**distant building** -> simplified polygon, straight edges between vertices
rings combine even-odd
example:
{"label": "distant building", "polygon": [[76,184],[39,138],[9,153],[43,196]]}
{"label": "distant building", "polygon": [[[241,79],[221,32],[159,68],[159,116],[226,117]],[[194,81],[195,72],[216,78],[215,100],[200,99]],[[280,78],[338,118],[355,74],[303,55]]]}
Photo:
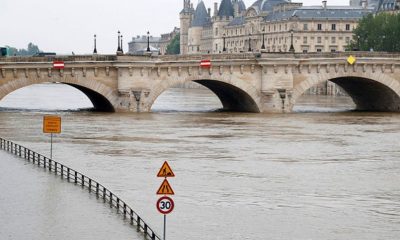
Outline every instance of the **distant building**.
{"label": "distant building", "polygon": [[[362,17],[375,12],[375,8],[370,6],[363,0],[358,4],[357,0],[352,0],[355,6],[328,6],[326,0],[319,6],[305,6],[301,3],[294,3],[288,0],[256,0],[248,9],[242,0],[221,0],[220,6],[215,2],[213,16],[210,8],[206,9],[204,2],[200,0],[195,10],[189,0],[184,0],[184,9],[180,12],[181,32],[181,54],[223,53],[256,52],[288,52],[292,44],[295,52],[327,52],[344,51],[353,37],[352,31],[357,27],[358,22]],[[397,1],[395,0],[382,0],[386,1]]]}
{"label": "distant building", "polygon": [[[173,31],[169,33],[163,34],[159,37],[149,36],[149,41],[150,49],[153,54],[165,55],[166,51],[166,49],[169,44],[176,35],[179,34],[179,28],[175,27]],[[147,51],[148,38],[146,35],[138,36],[132,38],[132,41],[128,43],[129,49],[128,54],[136,54],[140,55]]]}

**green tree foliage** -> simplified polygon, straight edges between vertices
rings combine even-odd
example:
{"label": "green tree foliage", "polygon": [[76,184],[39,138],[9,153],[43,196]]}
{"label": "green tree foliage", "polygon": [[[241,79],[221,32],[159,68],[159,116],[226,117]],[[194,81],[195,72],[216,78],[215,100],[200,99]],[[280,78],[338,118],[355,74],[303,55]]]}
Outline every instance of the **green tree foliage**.
{"label": "green tree foliage", "polygon": [[349,45],[349,49],[357,49],[361,51],[371,51],[369,50],[377,51],[396,52],[400,52],[400,14],[381,13],[376,15],[369,14],[360,21],[358,27],[354,30],[354,34],[353,39]]}
{"label": "green tree foliage", "polygon": [[9,54],[12,56],[31,56],[36,54],[40,52],[42,52],[41,51],[38,46],[32,43],[29,43],[27,49],[17,49],[13,47],[7,46],[9,49]]}
{"label": "green tree foliage", "polygon": [[167,47],[166,54],[170,54],[171,55],[176,54],[180,54],[180,34],[177,34],[170,43]]}

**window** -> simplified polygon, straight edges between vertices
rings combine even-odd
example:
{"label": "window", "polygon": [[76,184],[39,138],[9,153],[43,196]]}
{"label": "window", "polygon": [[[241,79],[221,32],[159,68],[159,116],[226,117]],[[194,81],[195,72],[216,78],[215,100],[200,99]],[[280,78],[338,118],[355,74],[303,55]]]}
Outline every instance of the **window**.
{"label": "window", "polygon": [[346,31],[350,31],[350,24],[346,24]]}
{"label": "window", "polygon": [[317,37],[317,43],[321,43],[322,41],[321,37]]}
{"label": "window", "polygon": [[317,51],[318,52],[322,52],[322,49],[318,48]]}
{"label": "window", "polygon": [[331,30],[335,31],[336,29],[336,24],[332,24]]}
{"label": "window", "polygon": [[303,37],[303,44],[307,44],[307,37]]}
{"label": "window", "polygon": [[336,37],[332,37],[331,39],[331,43],[334,44],[336,43]]}
{"label": "window", "polygon": [[317,30],[321,31],[322,29],[322,24],[317,24]]}
{"label": "window", "polygon": [[303,26],[303,30],[306,30],[304,31],[308,30],[308,24],[304,24]]}

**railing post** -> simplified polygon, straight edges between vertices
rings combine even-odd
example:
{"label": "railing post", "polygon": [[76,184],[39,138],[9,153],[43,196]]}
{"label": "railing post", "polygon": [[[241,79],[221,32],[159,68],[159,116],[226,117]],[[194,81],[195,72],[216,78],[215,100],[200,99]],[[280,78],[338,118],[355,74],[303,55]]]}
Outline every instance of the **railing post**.
{"label": "railing post", "polygon": [[[52,161],[53,160],[49,159],[49,169],[50,173],[52,169]],[[45,160],[48,158],[44,158]]]}
{"label": "railing post", "polygon": [[92,181],[89,177],[89,184],[88,189],[89,187],[89,194],[91,191],[91,181]]}
{"label": "railing post", "polygon": [[21,146],[19,146],[19,157],[22,157]]}
{"label": "railing post", "polygon": [[146,223],[144,223],[144,235],[147,236],[148,234],[148,227]]}
{"label": "railing post", "polygon": [[70,177],[70,169],[68,166],[67,171],[67,180],[69,183]]}
{"label": "railing post", "polygon": [[116,201],[117,199],[116,209],[117,207],[117,213],[119,210],[119,204],[120,200],[117,196]]}
{"label": "railing post", "polygon": [[75,170],[75,184],[77,184],[77,172]]}
{"label": "railing post", "polygon": [[133,211],[134,210],[130,209],[130,222],[132,226],[133,224],[133,219],[134,221],[133,215]]}
{"label": "railing post", "polygon": [[155,236],[156,238],[154,231],[152,231],[152,234],[151,239],[154,240],[155,240]]}
{"label": "railing post", "polygon": [[103,197],[104,203],[106,200],[106,189],[107,188],[103,187]]}
{"label": "railing post", "polygon": [[126,209],[126,205],[125,201],[123,205],[124,219],[126,218],[127,211]]}
{"label": "railing post", "polygon": [[98,198],[99,194],[99,183],[96,182],[96,195]]}
{"label": "railing post", "polygon": [[137,216],[137,230],[139,233],[141,225],[140,224],[141,220],[140,216]]}
{"label": "railing post", "polygon": [[[47,165],[46,167],[47,161],[46,163],[46,158],[43,159],[44,163],[43,168],[46,169]],[[39,162],[40,164],[40,156],[38,153]]]}
{"label": "railing post", "polygon": [[110,194],[110,207],[112,208],[113,195],[111,191]]}
{"label": "railing post", "polygon": [[81,183],[83,189],[84,187],[84,179],[85,177],[82,173],[81,176]]}
{"label": "railing post", "polygon": [[61,170],[61,178],[65,177],[63,175],[64,169],[64,165],[61,164],[60,168],[61,168],[60,172]]}

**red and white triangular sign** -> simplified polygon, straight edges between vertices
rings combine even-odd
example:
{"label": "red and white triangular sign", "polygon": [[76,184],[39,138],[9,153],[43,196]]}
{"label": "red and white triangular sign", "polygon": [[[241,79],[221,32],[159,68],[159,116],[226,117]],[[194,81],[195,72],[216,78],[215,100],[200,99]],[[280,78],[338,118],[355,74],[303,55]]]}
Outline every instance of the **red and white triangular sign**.
{"label": "red and white triangular sign", "polygon": [[175,175],[172,170],[167,161],[165,161],[158,173],[157,176],[158,177],[175,177]]}

